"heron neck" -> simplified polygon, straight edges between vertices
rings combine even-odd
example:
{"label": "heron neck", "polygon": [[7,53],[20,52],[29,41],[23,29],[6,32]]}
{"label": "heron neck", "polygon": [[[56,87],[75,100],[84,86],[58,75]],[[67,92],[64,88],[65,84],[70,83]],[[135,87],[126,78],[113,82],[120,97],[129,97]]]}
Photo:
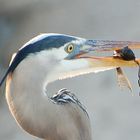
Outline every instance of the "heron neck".
{"label": "heron neck", "polygon": [[54,116],[58,116],[58,120],[60,115],[58,109],[58,107],[61,111],[61,108],[60,108],[50,101],[50,100],[46,95],[44,87],[45,87],[45,79],[46,81],[48,71],[44,70],[47,69],[45,64],[41,64],[37,61],[31,60],[29,58],[27,62],[26,60],[22,62],[21,63],[12,74],[9,74],[6,84],[6,98],[11,112],[14,117],[21,127],[28,132],[32,134],[43,138],[46,137],[46,132],[50,132],[49,131],[48,129],[50,125],[56,121],[56,117],[55,119]]}
{"label": "heron neck", "polygon": [[[55,104],[51,102],[46,93],[44,88],[47,83],[45,83],[49,71],[47,71],[51,66],[41,63],[41,64],[33,59],[29,60],[28,58],[28,61],[23,61],[16,69],[12,74],[9,74],[6,84],[6,96],[9,107],[12,114],[21,127],[26,131],[31,134],[38,137],[45,139],[58,140],[58,139],[62,140],[62,135],[64,140],[65,139],[69,140],[68,136],[72,136],[71,140],[81,140],[90,139],[90,127],[88,117],[83,114],[82,110],[81,110],[73,104],[64,106]],[[51,133],[55,131],[55,135]],[[69,134],[67,137],[67,132],[69,132]],[[49,68],[46,67],[48,66]],[[71,122],[70,124],[68,123]]]}

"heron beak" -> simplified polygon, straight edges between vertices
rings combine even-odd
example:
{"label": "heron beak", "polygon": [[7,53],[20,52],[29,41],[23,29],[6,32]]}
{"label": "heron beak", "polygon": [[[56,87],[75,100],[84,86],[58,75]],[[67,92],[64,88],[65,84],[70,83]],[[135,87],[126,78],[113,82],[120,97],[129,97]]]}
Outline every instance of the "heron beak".
{"label": "heron beak", "polygon": [[[122,41],[115,41],[97,40],[86,40],[82,47],[81,48],[81,52],[75,57],[79,59],[84,59],[88,60],[90,67],[98,68],[102,69],[111,69],[119,67],[129,67],[138,66],[139,63],[140,65],[140,59],[130,60],[129,61],[122,58],[123,57],[115,56],[113,53],[114,52],[116,52],[122,49],[127,46],[131,49],[140,49],[140,42]],[[112,56],[97,57],[91,54],[90,56],[89,53],[92,52],[98,52],[98,54],[103,51],[106,52],[112,51],[112,55]]]}
{"label": "heron beak", "polygon": [[121,49],[127,46],[131,49],[140,49],[140,42],[126,41],[117,41],[101,40],[86,40],[85,43],[85,45],[89,46],[89,49],[93,51],[112,51]]}

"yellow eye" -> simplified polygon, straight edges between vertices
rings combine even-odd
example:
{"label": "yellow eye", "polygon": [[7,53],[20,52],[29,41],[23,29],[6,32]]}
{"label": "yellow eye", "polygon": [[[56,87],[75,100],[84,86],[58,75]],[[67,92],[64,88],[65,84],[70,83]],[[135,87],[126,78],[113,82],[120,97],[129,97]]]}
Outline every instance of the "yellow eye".
{"label": "yellow eye", "polygon": [[73,51],[74,47],[73,43],[72,45],[71,43],[67,48],[67,52],[70,53]]}

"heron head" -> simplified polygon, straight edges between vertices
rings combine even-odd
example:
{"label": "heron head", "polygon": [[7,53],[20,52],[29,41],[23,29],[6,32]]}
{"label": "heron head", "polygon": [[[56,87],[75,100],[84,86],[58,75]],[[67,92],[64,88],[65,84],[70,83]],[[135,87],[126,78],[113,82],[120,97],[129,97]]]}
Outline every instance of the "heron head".
{"label": "heron head", "polygon": [[87,45],[87,41],[86,39],[72,36],[60,34],[54,34],[50,33],[48,34],[42,34],[34,38],[21,47],[18,51],[14,56],[11,61],[8,69],[0,84],[2,84],[5,79],[9,73],[13,73],[21,64],[26,63],[32,59],[32,62],[26,67],[28,71],[28,67],[32,67],[33,65],[32,64],[35,64],[37,68],[38,67],[43,66],[42,72],[43,71],[47,71],[48,74],[49,72],[49,81],[53,81],[57,79],[61,79],[69,77],[71,77],[85,73],[88,73],[90,68],[90,63],[88,59],[80,57],[78,56],[83,56],[81,55],[89,52],[91,47],[94,47],[91,45]]}

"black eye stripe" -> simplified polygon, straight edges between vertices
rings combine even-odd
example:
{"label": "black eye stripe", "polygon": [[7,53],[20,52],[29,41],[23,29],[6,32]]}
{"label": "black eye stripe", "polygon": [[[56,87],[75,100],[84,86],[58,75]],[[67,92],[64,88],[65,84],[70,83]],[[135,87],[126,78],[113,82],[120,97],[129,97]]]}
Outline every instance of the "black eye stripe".
{"label": "black eye stripe", "polygon": [[42,39],[40,40],[35,41],[37,42],[31,43],[29,44],[18,51],[15,57],[12,62],[7,71],[3,77],[1,81],[0,79],[0,87],[9,73],[14,71],[21,61],[25,59],[28,55],[33,54],[40,52],[44,50],[47,50],[55,48],[59,48],[72,41],[77,40],[75,39],[77,38],[66,35],[57,35],[57,34],[53,36],[51,34],[50,36],[48,35]]}

